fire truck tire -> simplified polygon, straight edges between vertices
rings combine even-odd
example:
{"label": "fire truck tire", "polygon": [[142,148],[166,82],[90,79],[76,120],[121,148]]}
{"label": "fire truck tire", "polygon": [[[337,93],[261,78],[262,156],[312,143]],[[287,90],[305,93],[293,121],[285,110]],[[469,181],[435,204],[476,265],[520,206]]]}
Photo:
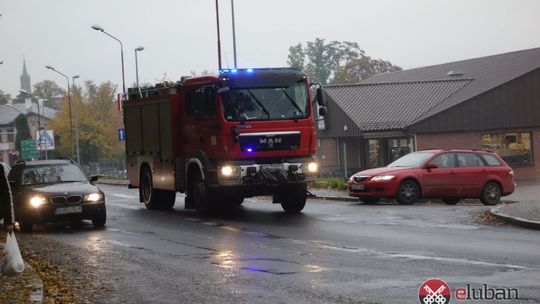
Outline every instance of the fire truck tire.
{"label": "fire truck tire", "polygon": [[159,208],[159,209],[168,210],[173,208],[175,204],[176,195],[176,191],[166,190],[155,190],[158,194],[159,204],[158,202]]}
{"label": "fire truck tire", "polygon": [[159,209],[160,194],[158,190],[153,187],[152,175],[149,168],[147,166],[143,166],[141,170],[140,185],[140,192],[141,200],[145,205],[147,209],[152,210]]}
{"label": "fire truck tire", "polygon": [[280,194],[281,205],[283,209],[286,213],[300,213],[303,209],[305,205],[307,197],[307,184],[296,184],[285,187],[285,192]]}
{"label": "fire truck tire", "polygon": [[188,195],[190,196],[191,202],[194,205],[197,212],[202,215],[206,215],[212,211],[212,203],[209,197],[206,185],[204,180],[200,179],[192,183],[191,187],[188,191]]}
{"label": "fire truck tire", "polygon": [[228,204],[231,206],[239,206],[243,204],[244,200],[245,199],[241,196],[233,196],[228,198]]}

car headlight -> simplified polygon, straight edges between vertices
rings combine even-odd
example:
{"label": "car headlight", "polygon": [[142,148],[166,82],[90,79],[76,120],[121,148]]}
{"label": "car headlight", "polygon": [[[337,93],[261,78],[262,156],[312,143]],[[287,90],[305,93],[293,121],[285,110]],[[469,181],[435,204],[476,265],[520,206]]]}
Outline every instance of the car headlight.
{"label": "car headlight", "polygon": [[391,175],[383,175],[379,176],[376,176],[372,177],[371,181],[388,181],[392,180],[395,176]]}
{"label": "car headlight", "polygon": [[317,173],[318,171],[318,164],[315,162],[311,162],[307,164],[307,169],[308,173]]}
{"label": "car headlight", "polygon": [[38,208],[46,203],[46,199],[44,197],[40,196],[35,196],[31,198],[30,201],[31,206],[35,208]]}
{"label": "car headlight", "polygon": [[84,201],[87,202],[97,202],[103,199],[103,195],[100,193],[92,193],[90,194],[89,194],[84,197]]}

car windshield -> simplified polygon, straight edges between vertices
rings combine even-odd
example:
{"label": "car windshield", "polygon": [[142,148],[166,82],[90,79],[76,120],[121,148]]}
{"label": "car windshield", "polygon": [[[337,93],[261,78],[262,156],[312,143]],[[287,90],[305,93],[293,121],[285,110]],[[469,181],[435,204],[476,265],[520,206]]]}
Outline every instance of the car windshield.
{"label": "car windshield", "polygon": [[24,169],[22,176],[22,185],[33,185],[55,183],[89,181],[80,168],[73,164],[50,164],[48,165],[32,166]]}
{"label": "car windshield", "polygon": [[230,91],[222,95],[225,117],[226,121],[268,120],[296,119],[309,117],[309,102],[307,92],[307,88],[305,82],[301,81],[287,87],[230,89]]}
{"label": "car windshield", "polygon": [[390,167],[419,167],[424,164],[425,161],[429,158],[435,154],[432,152],[415,152],[406,155],[398,159],[392,163],[387,166]]}

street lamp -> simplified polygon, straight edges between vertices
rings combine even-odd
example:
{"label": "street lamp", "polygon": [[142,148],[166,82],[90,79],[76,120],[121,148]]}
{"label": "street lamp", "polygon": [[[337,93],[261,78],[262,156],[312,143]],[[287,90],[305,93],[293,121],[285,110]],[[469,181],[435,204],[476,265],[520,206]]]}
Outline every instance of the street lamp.
{"label": "street lamp", "polygon": [[68,90],[68,109],[69,113],[70,133],[70,138],[71,154],[71,158],[73,158],[74,151],[73,150],[73,129],[72,120],[71,101],[70,88],[69,77],[55,69],[55,68],[49,65],[46,65],[45,67],[61,75],[66,78]]}
{"label": "street lamp", "polygon": [[95,30],[100,31],[105,34],[112,38],[118,42],[119,42],[121,49],[121,56],[122,72],[122,76],[123,92],[124,96],[126,93],[125,83],[124,68],[124,64],[123,49],[123,45],[121,41],[117,38],[106,32],[104,30],[101,26],[97,25],[94,25],[90,27]]}
{"label": "street lamp", "polygon": [[135,53],[136,72],[136,81],[138,90],[141,98],[142,98],[142,93],[139,84],[138,67],[138,61],[137,52],[144,50],[144,47],[142,46],[140,46],[134,49]]}
{"label": "street lamp", "polygon": [[[80,159],[79,140],[79,132],[78,123],[79,117],[77,114],[77,119],[75,120],[75,124],[76,132],[75,130],[76,138],[76,147],[77,163],[80,164]],[[75,79],[80,77],[79,75],[75,75],[73,76],[72,77],[72,85],[74,90],[76,89],[75,80]],[[80,111],[76,112],[79,113],[79,112]]]}

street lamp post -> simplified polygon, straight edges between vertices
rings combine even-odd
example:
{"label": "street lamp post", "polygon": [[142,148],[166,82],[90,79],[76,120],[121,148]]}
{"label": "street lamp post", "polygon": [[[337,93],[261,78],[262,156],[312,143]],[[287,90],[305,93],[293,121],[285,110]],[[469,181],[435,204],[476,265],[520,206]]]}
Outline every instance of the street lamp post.
{"label": "street lamp post", "polygon": [[97,25],[94,25],[90,27],[92,28],[92,29],[100,31],[105,34],[112,38],[118,42],[119,42],[121,49],[121,55],[122,75],[123,93],[125,96],[126,92],[125,84],[124,67],[124,62],[123,49],[123,45],[121,41],[117,38],[106,32],[104,30],[101,26]]}
{"label": "street lamp post", "polygon": [[141,98],[142,98],[142,94],[139,83],[138,66],[138,61],[137,52],[144,50],[144,47],[142,46],[140,46],[134,49],[135,53],[136,72],[136,81],[138,90]]}
{"label": "street lamp post", "polygon": [[[77,119],[75,121],[75,126],[76,130],[75,135],[76,133],[76,149],[77,163],[80,164],[80,158],[79,139],[79,130],[78,125],[79,115],[77,115]],[[72,76],[72,81],[73,89],[75,90],[76,88],[75,83],[75,79],[80,77],[79,75],[76,75]],[[76,112],[79,113],[79,111]]]}
{"label": "street lamp post", "polygon": [[233,43],[233,47],[234,63],[234,67],[236,70],[237,66],[237,62],[236,45],[236,41],[235,22],[234,4],[234,0],[231,0],[231,4],[232,20],[232,25]]}
{"label": "street lamp post", "polygon": [[68,97],[68,109],[69,113],[70,133],[70,138],[71,154],[71,158],[73,158],[74,151],[73,150],[73,130],[72,119],[71,102],[70,85],[69,81],[69,77],[55,69],[55,68],[49,65],[46,65],[45,67],[61,75],[65,78],[67,82],[68,92],[67,91]]}

